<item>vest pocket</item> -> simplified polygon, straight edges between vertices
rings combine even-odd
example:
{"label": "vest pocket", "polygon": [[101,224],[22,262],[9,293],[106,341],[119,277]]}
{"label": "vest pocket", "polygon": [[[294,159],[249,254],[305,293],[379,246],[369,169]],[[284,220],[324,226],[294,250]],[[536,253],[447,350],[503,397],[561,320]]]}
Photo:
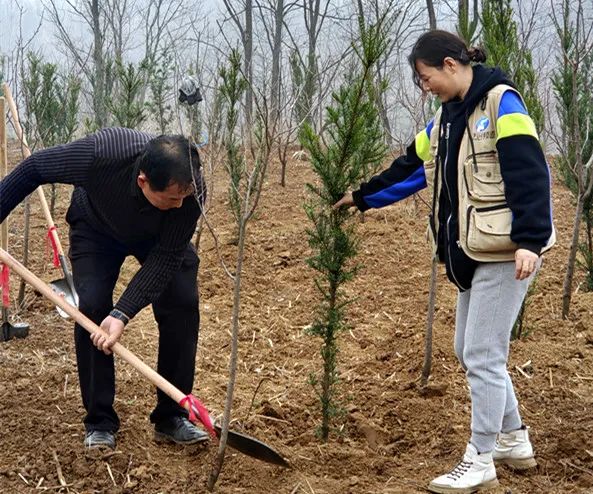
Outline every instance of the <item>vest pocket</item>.
{"label": "vest pocket", "polygon": [[464,177],[470,198],[477,201],[501,201],[505,200],[503,179],[501,173],[500,166],[495,152],[486,152],[468,156],[464,164]]}
{"label": "vest pocket", "polygon": [[514,251],[517,247],[510,237],[512,222],[512,212],[506,204],[484,208],[477,208],[471,205],[468,209],[467,224],[467,246],[469,250],[476,252],[495,252]]}
{"label": "vest pocket", "polygon": [[436,169],[435,160],[424,162],[424,172],[428,190],[431,191],[434,186],[435,173]]}

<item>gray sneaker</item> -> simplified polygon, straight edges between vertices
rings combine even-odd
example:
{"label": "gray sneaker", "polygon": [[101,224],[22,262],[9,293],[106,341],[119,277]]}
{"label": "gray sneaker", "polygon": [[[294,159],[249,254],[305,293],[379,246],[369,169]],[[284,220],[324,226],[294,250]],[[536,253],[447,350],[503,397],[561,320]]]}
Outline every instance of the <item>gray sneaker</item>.
{"label": "gray sneaker", "polygon": [[84,446],[89,449],[102,448],[107,448],[113,450],[115,450],[116,443],[115,438],[115,434],[110,431],[92,430],[86,432],[84,442]]}
{"label": "gray sneaker", "polygon": [[209,441],[209,434],[198,428],[186,418],[182,416],[174,416],[163,420],[155,424],[154,438],[158,442],[172,442],[177,444],[188,445]]}

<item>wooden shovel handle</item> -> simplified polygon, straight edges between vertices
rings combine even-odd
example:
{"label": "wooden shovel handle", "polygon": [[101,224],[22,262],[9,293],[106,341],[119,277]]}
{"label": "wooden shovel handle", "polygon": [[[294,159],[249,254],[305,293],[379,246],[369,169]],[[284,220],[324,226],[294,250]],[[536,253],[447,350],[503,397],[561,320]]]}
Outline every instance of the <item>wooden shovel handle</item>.
{"label": "wooden shovel handle", "polygon": [[[9,87],[7,83],[3,83],[3,88],[4,94],[9,107],[17,137],[22,142],[24,158],[28,158],[31,154],[27,141],[22,129],[14,100]],[[64,252],[56,230],[54,222],[42,187],[40,185],[37,189],[38,195],[46,221],[49,230],[49,234],[53,236],[54,241],[58,251],[58,255],[63,256]]]}
{"label": "wooden shovel handle", "polygon": [[[0,262],[7,265],[27,282],[43,295],[63,310],[90,333],[105,333],[94,323],[73,306],[66,302],[47,285],[6,252],[0,248]],[[133,367],[158,388],[179,404],[186,396],[172,384],[143,362],[135,355],[118,342],[112,348],[113,352]],[[252,457],[274,464],[289,467],[288,462],[278,453],[267,445],[246,435],[228,430],[228,444],[239,451]],[[221,438],[221,428],[215,425],[214,430],[216,437]],[[191,400],[184,400],[183,406],[190,412]],[[194,408],[195,414],[199,412]]]}
{"label": "wooden shovel handle", "polygon": [[[0,96],[0,180],[6,176],[7,172],[7,151],[6,128],[6,121],[5,98]],[[8,219],[7,217],[0,226],[0,248],[7,250],[8,240]]]}
{"label": "wooden shovel handle", "polygon": [[[34,288],[54,304],[58,306],[91,334],[98,332],[106,335],[97,325],[73,306],[67,303],[63,298],[58,295],[46,284],[5,251],[0,248],[0,261],[8,266],[12,271],[16,273]],[[113,353],[117,355],[133,367],[158,388],[178,403],[186,396],[181,391],[138,358],[138,357],[122,345],[117,342],[112,348]],[[185,407],[189,410],[189,406],[186,401]]]}

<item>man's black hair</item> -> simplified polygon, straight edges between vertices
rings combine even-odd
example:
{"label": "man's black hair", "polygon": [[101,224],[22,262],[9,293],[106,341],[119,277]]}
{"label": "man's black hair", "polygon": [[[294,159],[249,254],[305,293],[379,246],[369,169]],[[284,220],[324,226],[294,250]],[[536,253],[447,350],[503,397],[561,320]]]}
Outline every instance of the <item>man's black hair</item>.
{"label": "man's black hair", "polygon": [[155,191],[162,191],[172,184],[177,184],[183,189],[188,189],[193,186],[195,179],[199,176],[201,163],[196,146],[188,141],[186,137],[179,135],[162,135],[149,141],[137,162],[137,169],[146,175],[151,189]]}

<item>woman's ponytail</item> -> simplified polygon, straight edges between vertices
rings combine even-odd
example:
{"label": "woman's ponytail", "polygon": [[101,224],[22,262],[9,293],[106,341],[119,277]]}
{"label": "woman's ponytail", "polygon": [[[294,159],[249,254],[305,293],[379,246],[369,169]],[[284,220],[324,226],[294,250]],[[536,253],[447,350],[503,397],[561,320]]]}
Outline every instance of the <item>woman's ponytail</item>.
{"label": "woman's ponytail", "polygon": [[470,61],[478,63],[482,63],[486,61],[487,57],[487,55],[485,51],[482,47],[472,47],[467,50],[468,57]]}

